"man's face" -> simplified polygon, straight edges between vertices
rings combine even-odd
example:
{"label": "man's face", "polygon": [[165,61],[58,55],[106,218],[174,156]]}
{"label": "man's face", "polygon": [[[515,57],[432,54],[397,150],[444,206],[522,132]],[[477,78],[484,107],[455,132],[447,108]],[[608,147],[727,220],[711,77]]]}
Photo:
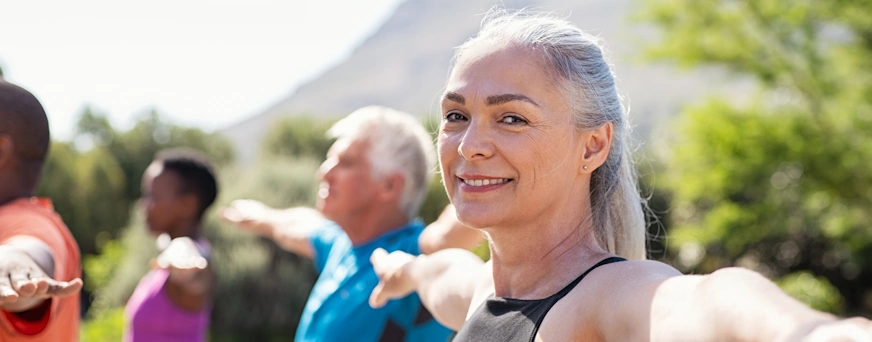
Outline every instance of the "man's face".
{"label": "man's face", "polygon": [[369,143],[362,140],[339,139],[331,148],[326,160],[319,169],[318,176],[321,183],[318,193],[317,207],[325,217],[338,223],[341,227],[345,227],[344,223],[349,222],[375,208],[372,199],[378,192],[378,184],[372,177],[370,160],[368,156]]}

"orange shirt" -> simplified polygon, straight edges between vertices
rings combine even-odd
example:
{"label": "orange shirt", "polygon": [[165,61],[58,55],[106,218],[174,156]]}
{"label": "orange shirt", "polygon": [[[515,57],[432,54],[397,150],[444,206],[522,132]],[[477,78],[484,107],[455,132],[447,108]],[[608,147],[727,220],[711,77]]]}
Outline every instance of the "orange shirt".
{"label": "orange shirt", "polygon": [[[0,207],[0,245],[17,236],[27,236],[40,240],[51,248],[55,263],[53,276],[54,280],[67,281],[81,277],[80,252],[76,243],[68,229],[59,216],[54,211],[50,200],[35,197],[15,200]],[[4,312],[0,310],[0,342],[78,341],[78,333],[80,310],[80,300],[78,294],[49,301],[51,307],[46,317],[47,323],[44,327],[38,327],[35,332],[33,326],[23,326],[20,321],[13,320]]]}

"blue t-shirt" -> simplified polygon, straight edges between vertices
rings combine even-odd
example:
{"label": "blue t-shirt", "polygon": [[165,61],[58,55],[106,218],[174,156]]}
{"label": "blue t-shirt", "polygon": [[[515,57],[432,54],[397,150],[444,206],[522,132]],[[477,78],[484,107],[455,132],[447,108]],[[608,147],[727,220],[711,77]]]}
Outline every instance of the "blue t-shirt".
{"label": "blue t-shirt", "polygon": [[378,283],[378,279],[369,260],[372,252],[377,248],[383,248],[389,252],[399,250],[415,255],[420,254],[418,239],[423,229],[421,221],[416,221],[390,232],[364,245],[354,247],[345,232],[335,223],[330,222],[312,233],[310,240],[314,249],[314,263],[320,274],[308,299],[297,330],[295,342],[348,341],[446,341],[452,332],[438,323],[422,305],[416,293],[400,299],[390,301],[380,309],[372,309],[368,303],[369,296]]}

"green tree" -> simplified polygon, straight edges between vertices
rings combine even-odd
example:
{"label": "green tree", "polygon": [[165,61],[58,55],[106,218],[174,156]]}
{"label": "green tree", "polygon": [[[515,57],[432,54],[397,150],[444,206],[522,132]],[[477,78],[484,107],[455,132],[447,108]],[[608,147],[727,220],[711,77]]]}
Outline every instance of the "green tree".
{"label": "green tree", "polygon": [[[229,165],[233,160],[233,150],[229,142],[219,135],[206,133],[199,129],[177,126],[163,120],[157,112],[152,110],[143,115],[132,129],[123,133],[112,135],[113,139],[108,139],[107,147],[115,157],[128,179],[126,193],[128,198],[135,199],[140,197],[140,181],[144,171],[159,151],[173,147],[186,147],[201,151],[217,166]],[[101,124],[87,126],[101,127]],[[83,119],[89,119],[86,115]],[[101,139],[92,139],[98,141]]]}
{"label": "green tree", "polygon": [[36,194],[52,199],[56,210],[62,217],[76,239],[83,253],[97,253],[98,236],[107,239],[126,223],[129,199],[125,198],[124,189],[126,180],[119,166],[112,155],[104,148],[96,148],[84,153],[79,153],[68,144],[54,142],[44,167],[42,180]]}
{"label": "green tree", "polygon": [[278,120],[270,130],[264,140],[261,155],[266,157],[281,156],[296,158],[297,157],[307,157],[323,161],[333,141],[326,136],[326,132],[336,120],[321,120],[308,116],[291,116],[286,118]]}
{"label": "green tree", "polygon": [[844,314],[872,315],[872,229],[872,173],[868,172],[872,153],[872,74],[872,27],[872,1],[757,0],[662,0],[644,3],[641,16],[660,27],[663,39],[649,49],[651,57],[690,67],[715,65],[756,81],[758,93],[743,104],[714,98],[686,109],[676,126],[679,134],[672,142],[673,148],[663,162],[663,172],[657,181],[671,200],[669,244],[678,252],[669,256],[679,268],[693,272],[708,272],[733,263],[753,268],[775,279],[792,274],[780,283],[786,291],[816,307]]}
{"label": "green tree", "polygon": [[193,128],[180,127],[164,122],[156,112],[152,111],[141,118],[134,128],[126,132],[119,132],[114,129],[103,114],[86,107],[81,114],[77,127],[77,132],[72,142],[53,142],[44,168],[38,195],[52,198],[57,211],[63,218],[75,237],[83,254],[96,254],[103,243],[115,237],[120,229],[129,221],[130,208],[140,196],[140,179],[145,169],[158,151],[170,147],[183,146],[201,150],[219,166],[229,164],[233,158],[231,145],[221,137]]}

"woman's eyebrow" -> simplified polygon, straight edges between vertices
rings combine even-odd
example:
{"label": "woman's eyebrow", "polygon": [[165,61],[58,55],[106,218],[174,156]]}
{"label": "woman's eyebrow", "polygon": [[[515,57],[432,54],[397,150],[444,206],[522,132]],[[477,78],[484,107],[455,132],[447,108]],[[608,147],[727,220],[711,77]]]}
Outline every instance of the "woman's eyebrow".
{"label": "woman's eyebrow", "polygon": [[530,98],[524,95],[520,94],[502,94],[500,95],[495,95],[487,97],[487,105],[490,106],[498,105],[513,101],[520,101],[527,102],[536,106],[540,107],[537,103]]}
{"label": "woman's eyebrow", "polygon": [[[540,108],[540,105],[530,98],[524,95],[520,94],[502,94],[500,95],[495,95],[487,97],[487,105],[490,106],[498,105],[513,101],[522,101],[527,102],[536,106]],[[443,99],[448,100],[462,104],[465,104],[465,98],[460,94],[452,91],[448,91],[443,95]]]}
{"label": "woman's eyebrow", "polygon": [[459,93],[448,91],[443,96],[444,99],[453,101],[461,104],[465,104],[465,98],[461,95]]}

